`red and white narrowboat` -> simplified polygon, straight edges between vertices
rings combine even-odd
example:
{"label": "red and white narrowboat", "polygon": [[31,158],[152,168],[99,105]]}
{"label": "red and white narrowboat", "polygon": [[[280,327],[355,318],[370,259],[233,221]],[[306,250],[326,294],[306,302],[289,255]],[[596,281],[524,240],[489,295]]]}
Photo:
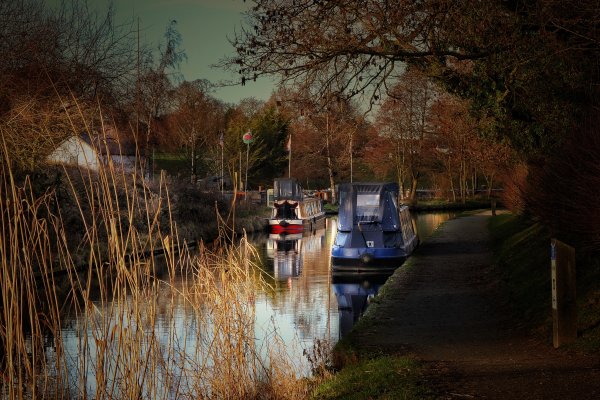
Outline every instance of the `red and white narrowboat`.
{"label": "red and white narrowboat", "polygon": [[319,198],[305,197],[303,193],[302,188],[296,180],[287,178],[275,179],[274,186],[274,198],[272,212],[269,222],[270,232],[278,234],[283,233],[299,233],[308,230],[313,230],[323,226],[325,219],[325,213],[322,206],[322,202]]}

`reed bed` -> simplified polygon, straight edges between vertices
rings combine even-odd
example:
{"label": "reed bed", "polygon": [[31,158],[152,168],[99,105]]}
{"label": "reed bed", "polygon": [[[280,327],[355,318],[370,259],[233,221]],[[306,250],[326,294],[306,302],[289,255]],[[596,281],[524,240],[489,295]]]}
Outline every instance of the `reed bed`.
{"label": "reed bed", "polygon": [[[308,389],[299,361],[290,359],[274,326],[260,346],[255,338],[255,300],[259,292],[269,289],[256,263],[257,253],[244,237],[233,240],[226,221],[220,223],[221,235],[215,246],[192,249],[178,239],[176,223],[172,219],[168,188],[163,179],[153,192],[140,174],[127,174],[108,161],[97,174],[83,169],[77,177],[69,173],[69,195],[75,205],[82,228],[77,241],[73,241],[65,222],[67,210],[63,209],[55,191],[36,192],[29,177],[17,180],[10,168],[10,155],[3,149],[0,186],[0,397],[11,399],[39,398],[150,399],[185,398],[202,399],[293,399],[306,397]],[[165,254],[159,258],[148,255],[160,247]]]}

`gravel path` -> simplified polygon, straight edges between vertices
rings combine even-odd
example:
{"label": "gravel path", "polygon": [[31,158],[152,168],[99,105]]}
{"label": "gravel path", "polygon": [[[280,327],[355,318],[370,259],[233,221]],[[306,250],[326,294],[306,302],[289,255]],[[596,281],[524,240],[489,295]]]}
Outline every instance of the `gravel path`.
{"label": "gravel path", "polygon": [[359,347],[389,354],[408,354],[425,361],[427,384],[438,392],[439,398],[537,399],[600,399],[600,358],[587,357],[553,349],[550,342],[543,343],[527,334],[512,317],[505,289],[492,263],[487,226],[488,214],[479,214],[449,221],[412,256],[408,267],[401,267],[389,280],[375,307],[371,307],[358,329],[352,333],[354,341]]}

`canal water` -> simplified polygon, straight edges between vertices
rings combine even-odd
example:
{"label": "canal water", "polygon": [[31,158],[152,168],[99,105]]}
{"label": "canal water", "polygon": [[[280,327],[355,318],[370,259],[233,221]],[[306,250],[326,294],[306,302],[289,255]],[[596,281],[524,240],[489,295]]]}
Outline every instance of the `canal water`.
{"label": "canal water", "polygon": [[[386,277],[373,277],[356,281],[345,277],[341,279],[330,274],[330,252],[336,231],[336,217],[326,219],[326,227],[309,234],[283,237],[261,234],[251,238],[252,243],[258,251],[260,258],[258,265],[261,274],[270,285],[269,289],[252,295],[256,349],[266,348],[263,343],[276,337],[281,340],[288,355],[299,363],[297,370],[306,375],[310,374],[311,366],[305,354],[313,354],[315,343],[327,347],[331,346],[348,331],[366,308],[369,301],[385,281]],[[187,289],[183,287],[175,287],[165,294],[165,304],[172,303],[177,307],[164,307],[164,316],[159,316],[149,329],[156,336],[159,344],[167,346],[170,337],[189,338],[198,336],[201,328],[192,322],[197,314],[197,305],[175,298]],[[82,351],[91,355],[90,365],[98,364],[98,360],[94,360],[95,348],[100,342],[82,343],[78,332],[87,327],[91,322],[73,319],[65,321],[62,332],[63,347],[68,359],[74,363],[73,373],[81,370],[79,356]],[[414,214],[413,219],[421,240],[425,240],[443,222],[455,216],[454,212]],[[92,394],[96,389],[95,374],[91,373],[84,378],[86,387]],[[189,341],[182,354],[197,351],[201,344],[200,338]],[[221,334],[217,331],[212,335],[201,339],[212,341]],[[99,319],[105,313],[98,308],[97,313]],[[73,375],[72,380],[76,382],[79,378]],[[92,368],[83,364],[85,370]],[[173,330],[178,331],[174,337]],[[120,323],[126,323],[126,318]]]}
{"label": "canal water", "polygon": [[[275,296],[263,295],[257,302],[257,325],[267,324],[274,319],[285,342],[290,344],[289,350],[296,359],[301,357],[305,350],[310,350],[316,340],[324,341],[333,345],[342,336],[347,333],[365,310],[370,299],[376,295],[378,290],[385,282],[388,276],[377,275],[368,277],[347,275],[343,276],[332,276],[330,272],[330,252],[336,232],[337,218],[327,218],[325,228],[304,236],[259,235],[253,239],[253,243],[260,251],[263,268],[272,276],[272,284],[276,287]],[[454,217],[457,213],[447,212],[414,213],[413,221],[421,241],[426,240],[440,224]]]}

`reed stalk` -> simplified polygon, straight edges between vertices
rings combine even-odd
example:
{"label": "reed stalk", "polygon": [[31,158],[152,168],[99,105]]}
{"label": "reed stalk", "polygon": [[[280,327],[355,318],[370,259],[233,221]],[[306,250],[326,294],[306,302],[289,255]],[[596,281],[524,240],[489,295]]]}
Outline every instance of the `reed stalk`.
{"label": "reed stalk", "polygon": [[[256,262],[257,253],[244,237],[233,240],[223,220],[217,247],[209,249],[202,244],[196,249],[191,249],[179,239],[165,176],[161,177],[156,191],[139,172],[127,173],[109,161],[96,172],[83,169],[75,172],[64,169],[69,194],[83,229],[74,242],[64,215],[73,213],[62,205],[55,189],[37,193],[29,176],[19,181],[11,170],[10,156],[2,143],[0,189],[0,397],[11,399],[63,398],[104,399],[127,398],[153,399],[180,398],[208,399],[269,398],[304,398],[307,389],[296,362],[285,355],[285,346],[274,329],[264,348],[259,348],[255,339],[255,300],[260,292],[269,289]],[[153,257],[153,250],[164,248],[164,256]]]}

